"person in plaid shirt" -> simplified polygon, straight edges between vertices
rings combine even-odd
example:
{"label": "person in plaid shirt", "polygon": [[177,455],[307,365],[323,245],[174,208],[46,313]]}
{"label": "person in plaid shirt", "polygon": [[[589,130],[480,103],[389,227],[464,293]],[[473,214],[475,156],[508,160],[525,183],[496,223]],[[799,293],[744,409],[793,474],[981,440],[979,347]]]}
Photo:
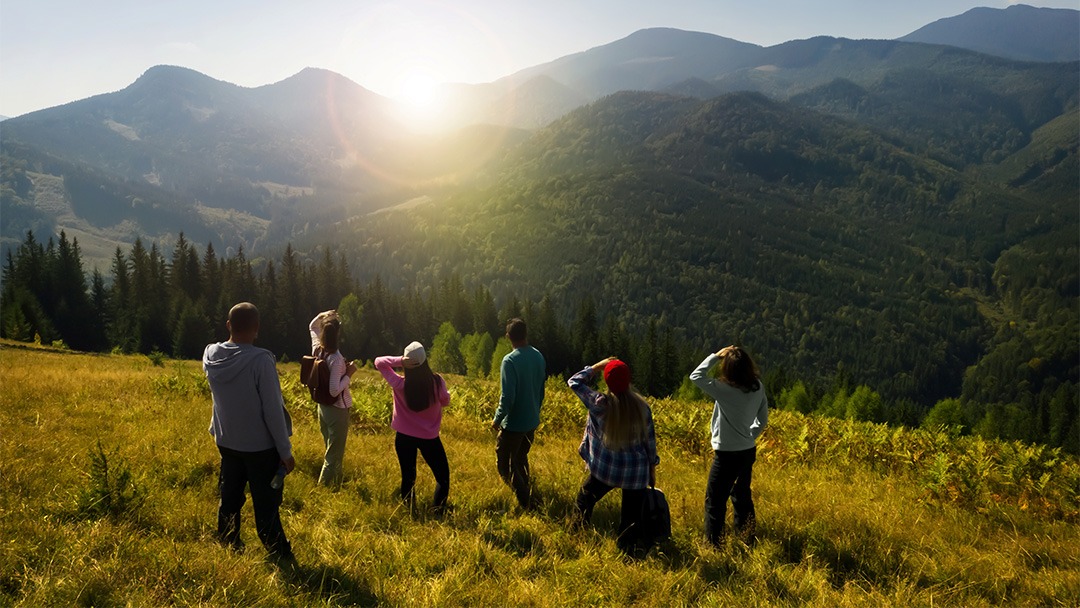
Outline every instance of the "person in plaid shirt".
{"label": "person in plaid shirt", "polygon": [[[570,378],[568,384],[588,408],[588,418],[579,452],[588,467],[589,475],[581,487],[576,500],[581,524],[589,522],[596,503],[615,487],[623,489],[618,544],[625,553],[638,554],[649,548],[642,536],[642,518],[646,488],[655,485],[655,468],[659,461],[656,449],[655,431],[650,406],[630,387],[630,369],[624,362],[612,357],[585,368]],[[600,393],[589,386],[602,371],[608,393]]]}

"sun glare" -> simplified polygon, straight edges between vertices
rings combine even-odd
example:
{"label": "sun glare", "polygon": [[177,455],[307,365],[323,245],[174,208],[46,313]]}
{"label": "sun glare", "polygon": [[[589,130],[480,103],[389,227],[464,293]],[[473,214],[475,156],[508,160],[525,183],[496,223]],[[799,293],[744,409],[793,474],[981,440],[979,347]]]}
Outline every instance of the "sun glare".
{"label": "sun glare", "polygon": [[431,73],[422,69],[411,69],[402,74],[398,82],[396,98],[407,104],[415,111],[426,111],[433,110],[437,103],[439,84]]}

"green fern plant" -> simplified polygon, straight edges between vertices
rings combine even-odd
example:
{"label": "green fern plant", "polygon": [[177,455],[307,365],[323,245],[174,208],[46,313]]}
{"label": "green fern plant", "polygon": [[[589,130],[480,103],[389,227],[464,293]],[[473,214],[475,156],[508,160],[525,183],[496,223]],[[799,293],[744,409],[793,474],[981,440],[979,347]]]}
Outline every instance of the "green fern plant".
{"label": "green fern plant", "polygon": [[114,519],[135,518],[145,499],[145,490],[136,482],[130,469],[124,461],[116,456],[115,451],[112,455],[106,454],[99,439],[95,448],[89,451],[90,464],[88,485],[78,494],[77,513],[87,519],[100,519],[106,517]]}

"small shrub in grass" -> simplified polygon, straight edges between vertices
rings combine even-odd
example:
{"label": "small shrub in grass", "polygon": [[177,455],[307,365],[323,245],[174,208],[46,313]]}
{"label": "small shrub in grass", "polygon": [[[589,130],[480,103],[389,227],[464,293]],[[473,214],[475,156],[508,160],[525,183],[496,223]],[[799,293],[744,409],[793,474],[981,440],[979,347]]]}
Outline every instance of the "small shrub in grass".
{"label": "small shrub in grass", "polygon": [[211,393],[208,382],[204,374],[194,372],[186,369],[184,365],[177,363],[172,373],[166,373],[151,379],[151,383],[157,396],[164,398],[173,395],[183,395],[191,397],[200,397],[209,398]]}
{"label": "small shrub in grass", "polygon": [[80,493],[77,504],[77,511],[80,516],[89,519],[99,519],[105,517],[119,519],[135,516],[146,498],[144,489],[136,483],[131,471],[123,460],[118,458],[114,452],[111,456],[105,452],[99,439],[95,449],[89,450],[90,464],[88,485]]}
{"label": "small shrub in grass", "polygon": [[153,365],[159,367],[163,367],[164,365],[165,354],[160,351],[155,350],[148,355],[147,356]]}

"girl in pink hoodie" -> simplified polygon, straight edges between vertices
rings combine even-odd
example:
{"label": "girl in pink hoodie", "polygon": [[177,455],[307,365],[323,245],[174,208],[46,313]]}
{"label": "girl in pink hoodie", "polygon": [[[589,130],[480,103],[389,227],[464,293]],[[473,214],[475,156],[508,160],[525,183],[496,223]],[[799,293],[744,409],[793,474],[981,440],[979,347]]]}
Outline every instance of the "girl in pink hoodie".
{"label": "girl in pink hoodie", "polygon": [[[402,357],[386,356],[376,358],[375,365],[393,390],[393,414],[391,426],[396,432],[395,447],[401,472],[401,498],[410,508],[414,502],[414,487],[416,476],[416,452],[420,452],[435,477],[434,508],[437,514],[445,510],[450,484],[450,475],[447,457],[439,435],[443,408],[449,405],[450,396],[443,378],[432,372],[427,362],[424,347],[417,341],[406,347]],[[394,368],[402,368],[403,376],[396,373]]]}

